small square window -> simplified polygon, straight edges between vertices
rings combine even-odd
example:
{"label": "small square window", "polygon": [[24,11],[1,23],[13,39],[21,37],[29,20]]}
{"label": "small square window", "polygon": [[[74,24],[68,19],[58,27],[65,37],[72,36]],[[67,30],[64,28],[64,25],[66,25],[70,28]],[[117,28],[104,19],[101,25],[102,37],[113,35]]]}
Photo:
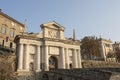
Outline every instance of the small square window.
{"label": "small square window", "polygon": [[14,28],[16,25],[16,23],[12,22],[11,23],[11,24]]}
{"label": "small square window", "polygon": [[16,25],[14,23],[14,22],[11,22],[12,26]]}
{"label": "small square window", "polygon": [[23,29],[24,28],[20,27],[20,30],[23,31]]}

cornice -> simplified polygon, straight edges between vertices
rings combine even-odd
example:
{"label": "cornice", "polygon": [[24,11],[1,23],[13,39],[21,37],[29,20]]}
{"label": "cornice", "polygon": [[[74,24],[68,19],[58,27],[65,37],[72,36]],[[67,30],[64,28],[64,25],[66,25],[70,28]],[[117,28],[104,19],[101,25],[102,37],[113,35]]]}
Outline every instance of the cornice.
{"label": "cornice", "polygon": [[24,24],[23,24],[11,17],[4,13],[0,11],[0,15],[1,15],[17,23],[24,27],[25,27]]}
{"label": "cornice", "polygon": [[36,37],[35,35],[18,35],[19,38],[26,39],[35,40],[39,40],[40,42],[41,38]]}
{"label": "cornice", "polygon": [[69,40],[64,40],[60,39],[48,38],[43,38],[44,41],[48,41],[59,42],[66,44],[79,45],[80,45],[80,41],[75,40],[77,41]]}
{"label": "cornice", "polygon": [[73,40],[64,40],[60,39],[48,38],[47,37],[43,38],[39,38],[35,36],[27,35],[20,35],[16,36],[16,37],[14,41],[17,42],[20,38],[24,39],[35,40],[40,41],[44,41],[42,42],[46,41],[59,42],[66,44],[76,45],[80,45],[80,41],[76,40],[75,41]]}
{"label": "cornice", "polygon": [[100,41],[104,41],[112,43],[112,42],[113,41],[109,40],[103,38],[97,39]]}

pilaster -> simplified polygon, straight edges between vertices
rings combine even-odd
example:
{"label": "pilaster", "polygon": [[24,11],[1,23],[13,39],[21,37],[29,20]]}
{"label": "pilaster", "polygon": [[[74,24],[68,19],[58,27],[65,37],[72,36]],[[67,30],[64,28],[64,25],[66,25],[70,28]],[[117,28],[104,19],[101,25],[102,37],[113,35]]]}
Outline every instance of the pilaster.
{"label": "pilaster", "polygon": [[76,51],[77,50],[73,49],[72,57],[73,55],[72,59],[73,58],[72,64],[73,62],[73,68],[78,68],[77,60],[77,56]]}
{"label": "pilaster", "polygon": [[43,52],[45,52],[44,56],[45,54],[44,58],[44,62],[45,66],[43,67],[45,67],[45,71],[49,71],[49,62],[48,49],[48,45],[43,46],[45,47],[45,51]]}
{"label": "pilaster", "polygon": [[65,69],[65,59],[64,48],[62,46],[61,49],[60,58],[61,56],[60,60],[61,58],[61,64],[60,68]]}
{"label": "pilaster", "polygon": [[81,59],[81,54],[79,49],[78,48],[77,52],[78,64],[78,68],[82,68]]}
{"label": "pilaster", "polygon": [[65,55],[66,61],[66,68],[69,69],[69,57],[68,52],[68,48],[66,48],[66,57]]}
{"label": "pilaster", "polygon": [[36,58],[36,70],[37,72],[42,70],[40,70],[40,64],[41,60],[40,57],[41,59],[40,47],[41,46],[37,45],[37,49]]}

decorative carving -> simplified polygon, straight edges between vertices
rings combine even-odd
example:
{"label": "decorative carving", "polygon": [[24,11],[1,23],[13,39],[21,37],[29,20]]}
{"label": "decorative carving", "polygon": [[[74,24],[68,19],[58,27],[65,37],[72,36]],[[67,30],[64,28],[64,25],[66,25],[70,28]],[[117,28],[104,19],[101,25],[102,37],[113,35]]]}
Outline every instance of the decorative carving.
{"label": "decorative carving", "polygon": [[48,30],[48,37],[53,38],[59,38],[58,31],[54,30]]}
{"label": "decorative carving", "polygon": [[49,48],[50,54],[55,55],[59,55],[59,48],[57,47],[51,47]]}
{"label": "decorative carving", "polygon": [[70,49],[67,51],[69,52],[69,56],[72,56],[73,51]]}
{"label": "decorative carving", "polygon": [[34,45],[30,45],[30,52],[31,54],[35,54],[35,46]]}

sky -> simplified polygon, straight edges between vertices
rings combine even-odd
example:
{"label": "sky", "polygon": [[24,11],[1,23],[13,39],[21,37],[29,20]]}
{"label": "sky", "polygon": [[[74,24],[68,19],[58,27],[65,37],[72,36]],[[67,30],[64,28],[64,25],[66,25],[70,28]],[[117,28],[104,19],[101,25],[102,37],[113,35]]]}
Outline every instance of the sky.
{"label": "sky", "polygon": [[28,32],[30,32],[39,33],[41,30],[40,26],[41,24],[53,21],[55,21],[61,25],[65,27],[65,36],[69,38],[70,37],[72,37],[73,31],[73,29],[75,29],[77,38],[79,40],[86,36],[92,36],[101,37],[106,39],[110,39],[114,42],[115,41],[120,41],[120,0],[0,0],[0,9],[2,9],[2,13],[3,12],[22,23],[24,23],[26,19],[27,20]]}

